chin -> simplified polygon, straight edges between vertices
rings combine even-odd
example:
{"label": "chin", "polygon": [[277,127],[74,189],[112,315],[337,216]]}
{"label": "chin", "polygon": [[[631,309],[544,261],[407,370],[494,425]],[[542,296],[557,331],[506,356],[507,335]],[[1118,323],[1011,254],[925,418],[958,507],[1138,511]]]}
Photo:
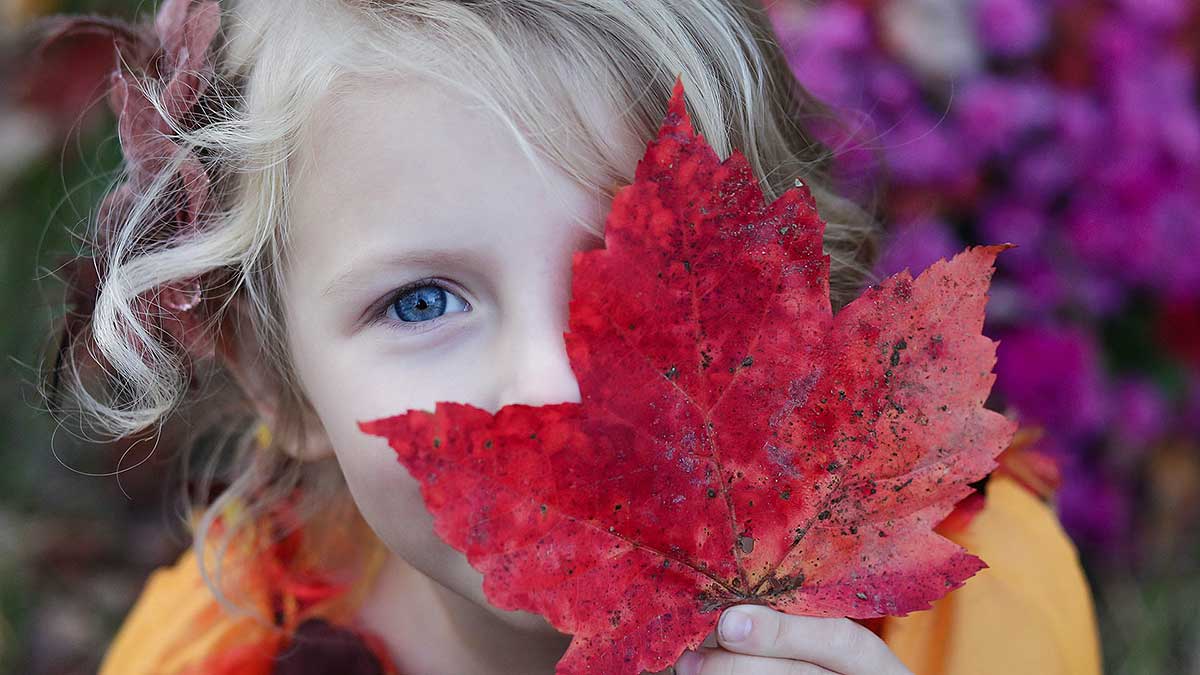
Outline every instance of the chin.
{"label": "chin", "polygon": [[[491,605],[487,604],[493,613],[505,621],[508,625],[521,632],[538,635],[563,635],[550,624],[540,615],[522,611],[507,611],[498,609]],[[481,601],[486,602],[481,593]]]}

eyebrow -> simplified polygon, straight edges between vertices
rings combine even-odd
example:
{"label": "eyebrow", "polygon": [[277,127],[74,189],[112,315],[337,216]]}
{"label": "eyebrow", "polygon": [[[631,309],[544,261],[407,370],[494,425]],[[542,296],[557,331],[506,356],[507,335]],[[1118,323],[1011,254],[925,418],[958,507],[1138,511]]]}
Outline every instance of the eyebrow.
{"label": "eyebrow", "polygon": [[388,268],[410,266],[457,266],[485,270],[488,266],[486,258],[474,251],[465,249],[419,249],[391,255],[369,255],[354,261],[328,284],[320,294],[325,297],[354,288],[358,284],[357,279],[370,276]]}

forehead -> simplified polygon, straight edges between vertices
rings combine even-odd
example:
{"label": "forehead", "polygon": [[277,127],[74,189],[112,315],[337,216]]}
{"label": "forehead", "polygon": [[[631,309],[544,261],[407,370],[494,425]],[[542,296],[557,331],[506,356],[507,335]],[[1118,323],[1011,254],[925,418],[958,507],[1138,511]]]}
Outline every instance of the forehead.
{"label": "forehead", "polygon": [[515,241],[538,247],[554,227],[580,229],[581,220],[600,230],[606,204],[556,167],[526,155],[500,118],[473,98],[426,79],[396,76],[345,81],[317,102],[309,125],[298,142],[288,194],[290,257],[303,261],[306,276],[331,276],[349,260],[361,258],[364,246],[380,249],[440,249],[472,246],[479,250],[512,249]]}
{"label": "forehead", "polygon": [[[305,204],[324,194],[365,197],[367,204],[380,195],[407,196],[411,208],[444,206],[449,202],[461,202],[463,190],[486,191],[492,183],[481,179],[506,177],[529,163],[498,118],[484,110],[474,100],[423,78],[356,78],[348,76],[316,103],[312,117],[298,144],[294,182],[303,188],[292,194],[292,203]],[[338,207],[351,207],[365,200],[339,199]]]}

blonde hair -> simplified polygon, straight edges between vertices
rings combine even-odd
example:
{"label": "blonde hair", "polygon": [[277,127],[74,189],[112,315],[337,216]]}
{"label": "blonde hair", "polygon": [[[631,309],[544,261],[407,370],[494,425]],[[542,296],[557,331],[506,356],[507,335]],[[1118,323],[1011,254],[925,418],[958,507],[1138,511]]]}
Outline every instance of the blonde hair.
{"label": "blonde hair", "polygon": [[[154,427],[182,405],[209,413],[198,429],[224,428],[230,457],[214,451],[203,472],[205,487],[222,467],[233,480],[207,508],[195,531],[198,552],[217,514],[236,501],[248,523],[303,484],[311,512],[343,489],[329,466],[309,466],[255,439],[255,421],[244,393],[214,364],[202,396],[188,387],[191,364],[141,325],[137,297],[153,288],[225,269],[223,294],[241,298],[254,341],[262,345],[281,417],[272,431],[279,443],[304,443],[302,421],[312,414],[289,366],[279,301],[288,227],[288,187],[299,169],[293,154],[316,102],[353,77],[369,77],[408,72],[432,79],[474,98],[502,119],[526,154],[539,153],[585,187],[611,197],[617,187],[629,183],[643,148],[617,144],[616,138],[654,138],[677,75],[682,77],[693,125],[723,159],[736,147],[747,157],[769,201],[801,179],[811,188],[827,226],[824,245],[832,260],[830,284],[836,308],[861,287],[877,254],[878,227],[868,212],[829,189],[830,152],[806,131],[806,121],[837,119],[794,80],[762,9],[753,1],[715,0],[239,0],[224,8],[214,78],[197,106],[199,124],[173,133],[182,150],[200,155],[212,177],[216,204],[197,233],[156,246],[144,246],[153,225],[149,207],[132,210],[112,238],[90,330],[77,337],[61,367],[63,391],[93,428],[117,438]],[[586,95],[606,97],[628,134],[608,129]],[[169,174],[139,197],[147,205],[168,195]],[[212,318],[211,330],[233,330],[223,308]],[[143,84],[153,102],[161,92],[150,82]],[[88,362],[102,364],[89,375]]]}

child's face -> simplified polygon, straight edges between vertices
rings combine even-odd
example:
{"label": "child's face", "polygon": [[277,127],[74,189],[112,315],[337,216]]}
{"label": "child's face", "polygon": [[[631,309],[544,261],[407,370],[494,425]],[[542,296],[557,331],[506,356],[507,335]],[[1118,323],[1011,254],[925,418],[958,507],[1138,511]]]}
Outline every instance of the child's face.
{"label": "child's face", "polygon": [[[585,190],[548,165],[553,181],[545,188],[507,131],[486,112],[468,109],[471,103],[431,84],[397,80],[393,83],[358,87],[319,108],[312,132],[300,148],[312,165],[291,187],[293,223],[284,294],[291,352],[301,383],[320,419],[360,511],[393,552],[441,583],[484,605],[479,577],[462,555],[437,539],[414,482],[383,439],[362,434],[355,422],[420,408],[432,410],[436,401],[466,402],[494,412],[504,404],[579,401],[579,390],[565,351],[572,251],[602,247],[602,239],[573,223],[573,215],[601,229],[609,201]],[[396,296],[399,287],[426,277],[437,279]]]}

